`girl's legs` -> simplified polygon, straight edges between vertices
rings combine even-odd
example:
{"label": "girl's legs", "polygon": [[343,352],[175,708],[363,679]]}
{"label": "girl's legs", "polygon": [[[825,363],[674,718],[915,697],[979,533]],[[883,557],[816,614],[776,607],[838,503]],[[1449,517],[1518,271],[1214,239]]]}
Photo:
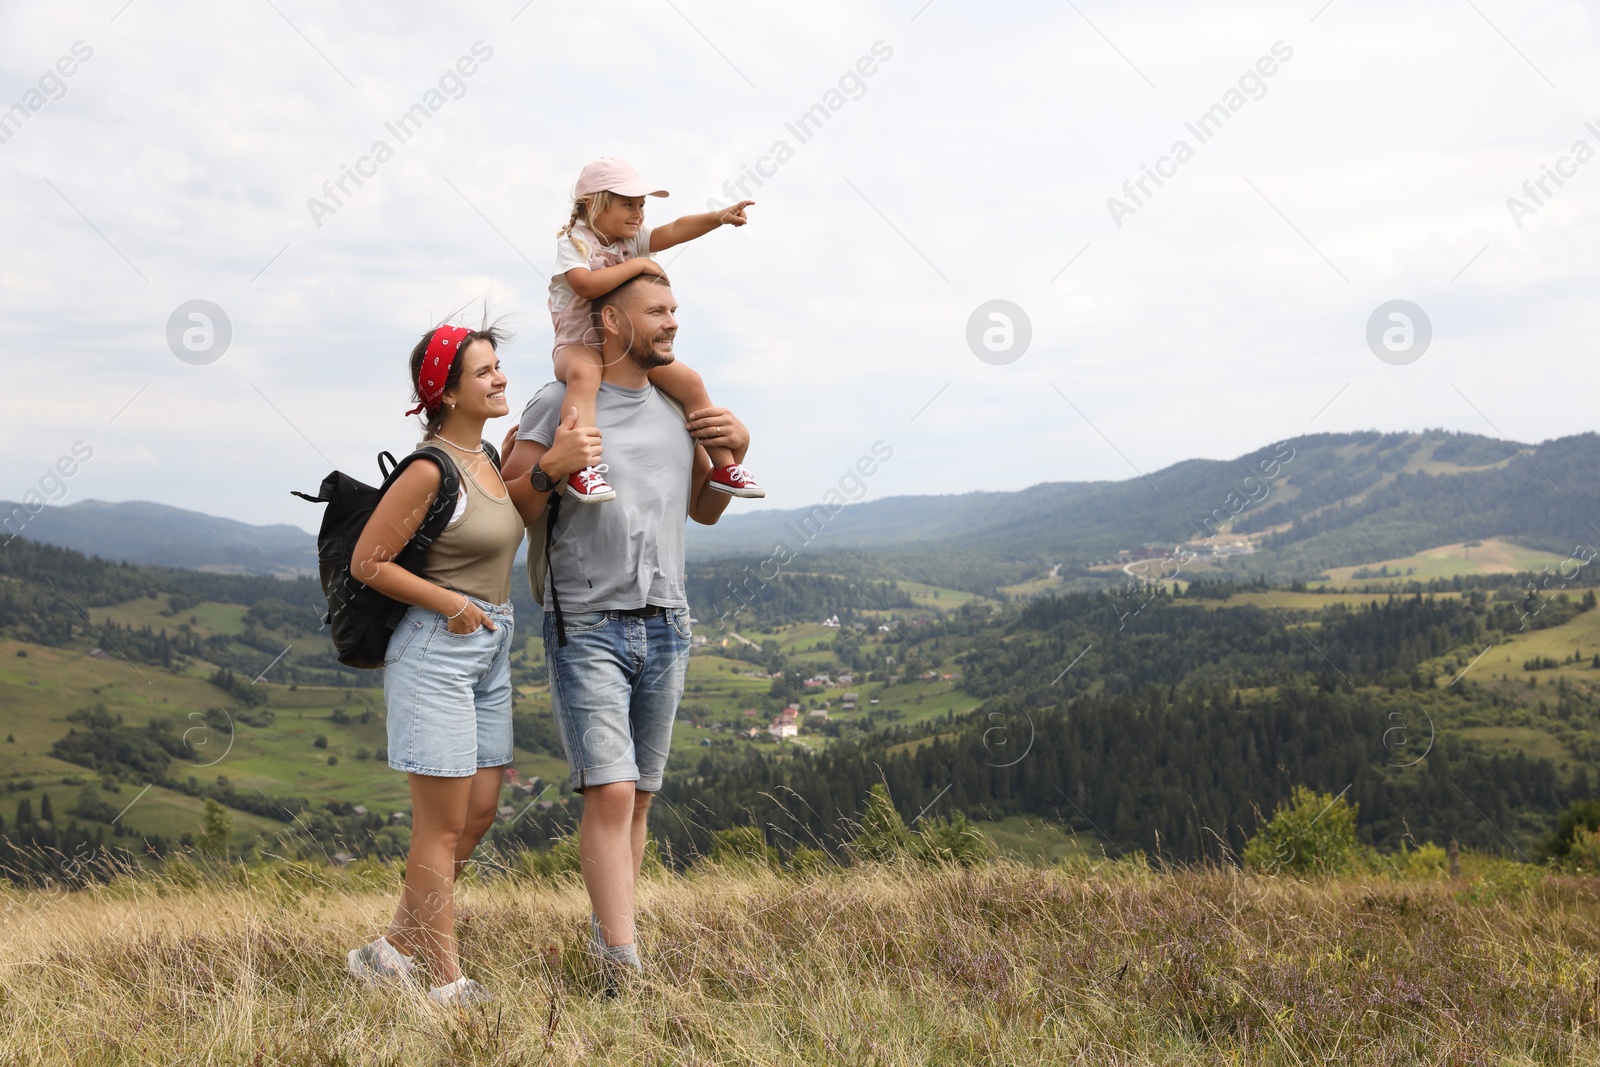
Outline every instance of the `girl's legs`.
{"label": "girl's legs", "polygon": [[405,955],[414,955],[420,950],[429,965],[430,978],[435,986],[455,982],[460,976],[454,927],[453,884],[458,867],[457,856],[466,832],[469,800],[478,775],[463,777],[433,777],[413,773],[408,776],[413,805],[412,836],[401,899],[386,936],[389,943]]}
{"label": "girl's legs", "polygon": [[598,391],[601,382],[602,356],[598,350],[583,345],[567,344],[558,349],[554,356],[556,378],[566,384],[566,398],[564,406],[578,408],[578,425],[583,428],[596,426],[596,407]]}
{"label": "girl's legs", "polygon": [[[648,374],[651,383],[678,402],[687,413],[714,406],[700,374],[679,360],[672,363],[651,369]],[[736,463],[735,457],[726,449],[719,446],[706,448],[714,467],[723,467]]]}
{"label": "girl's legs", "polygon": [[[597,397],[601,381],[602,357],[598,350],[584,345],[565,344],[555,352],[555,369],[558,379],[566,383],[566,397],[563,407],[569,409],[575,407],[578,411],[578,426],[595,427]],[[615,491],[605,480],[598,464],[570,475],[565,490],[583,503],[599,503],[615,498]]]}

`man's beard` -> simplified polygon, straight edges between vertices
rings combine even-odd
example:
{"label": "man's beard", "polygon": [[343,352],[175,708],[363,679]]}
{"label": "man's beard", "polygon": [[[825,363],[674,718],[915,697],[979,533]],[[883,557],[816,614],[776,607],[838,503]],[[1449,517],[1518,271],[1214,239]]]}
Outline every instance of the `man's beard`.
{"label": "man's beard", "polygon": [[[638,346],[630,346],[629,357],[640,367],[646,371],[671,364],[675,361],[675,354],[670,351],[663,354],[656,351],[656,341],[660,341],[662,336],[658,334],[656,339],[652,340],[651,344],[644,346],[642,351],[634,351]],[[667,340],[672,340],[676,335],[668,335]]]}

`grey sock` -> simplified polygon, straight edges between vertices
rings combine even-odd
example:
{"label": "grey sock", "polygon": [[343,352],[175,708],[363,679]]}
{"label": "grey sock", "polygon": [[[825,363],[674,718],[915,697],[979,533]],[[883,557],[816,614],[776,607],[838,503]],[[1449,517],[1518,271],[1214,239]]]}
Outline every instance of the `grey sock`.
{"label": "grey sock", "polygon": [[603,951],[604,957],[610,961],[630,968],[636,971],[642,971],[642,963],[639,958],[635,943],[630,943],[614,946],[607,946]]}
{"label": "grey sock", "polygon": [[600,921],[596,913],[590,912],[590,941],[593,952],[612,962],[624,965],[638,971],[643,969],[637,951],[636,944],[631,942],[623,945],[611,946],[607,945]]}

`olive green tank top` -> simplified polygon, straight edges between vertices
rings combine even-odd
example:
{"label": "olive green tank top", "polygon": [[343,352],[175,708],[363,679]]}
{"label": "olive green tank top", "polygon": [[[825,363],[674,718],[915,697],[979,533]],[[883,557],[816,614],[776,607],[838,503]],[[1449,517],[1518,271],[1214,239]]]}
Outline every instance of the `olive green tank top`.
{"label": "olive green tank top", "polygon": [[497,498],[488,494],[467,471],[458,465],[462,493],[451,521],[425,554],[421,576],[438,585],[498,605],[509,602],[512,567],[525,532],[522,518],[501,484],[502,497]]}

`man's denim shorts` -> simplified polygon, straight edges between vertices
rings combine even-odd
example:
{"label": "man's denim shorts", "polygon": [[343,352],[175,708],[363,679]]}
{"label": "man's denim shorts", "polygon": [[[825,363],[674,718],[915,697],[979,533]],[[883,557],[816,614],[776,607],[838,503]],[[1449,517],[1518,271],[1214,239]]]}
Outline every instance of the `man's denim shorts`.
{"label": "man's denim shorts", "polygon": [[496,623],[495,631],[483,626],[468,634],[452,634],[442,613],[411,605],[391,637],[384,664],[384,692],[387,711],[388,761],[393,769],[429,776],[456,777],[471,775],[481,768],[503,766],[513,760],[512,701],[510,662],[514,631],[511,603],[496,605],[471,598]]}
{"label": "man's denim shorts", "polygon": [[568,644],[560,647],[552,612],[544,615],[544,635],[554,713],[568,758],[572,788],[580,792],[590,786],[631,780],[639,791],[656,792],[661,788],[676,711],[683,690],[689,655],[691,631],[688,609],[666,608],[660,616],[640,617],[617,612],[563,613]]}

